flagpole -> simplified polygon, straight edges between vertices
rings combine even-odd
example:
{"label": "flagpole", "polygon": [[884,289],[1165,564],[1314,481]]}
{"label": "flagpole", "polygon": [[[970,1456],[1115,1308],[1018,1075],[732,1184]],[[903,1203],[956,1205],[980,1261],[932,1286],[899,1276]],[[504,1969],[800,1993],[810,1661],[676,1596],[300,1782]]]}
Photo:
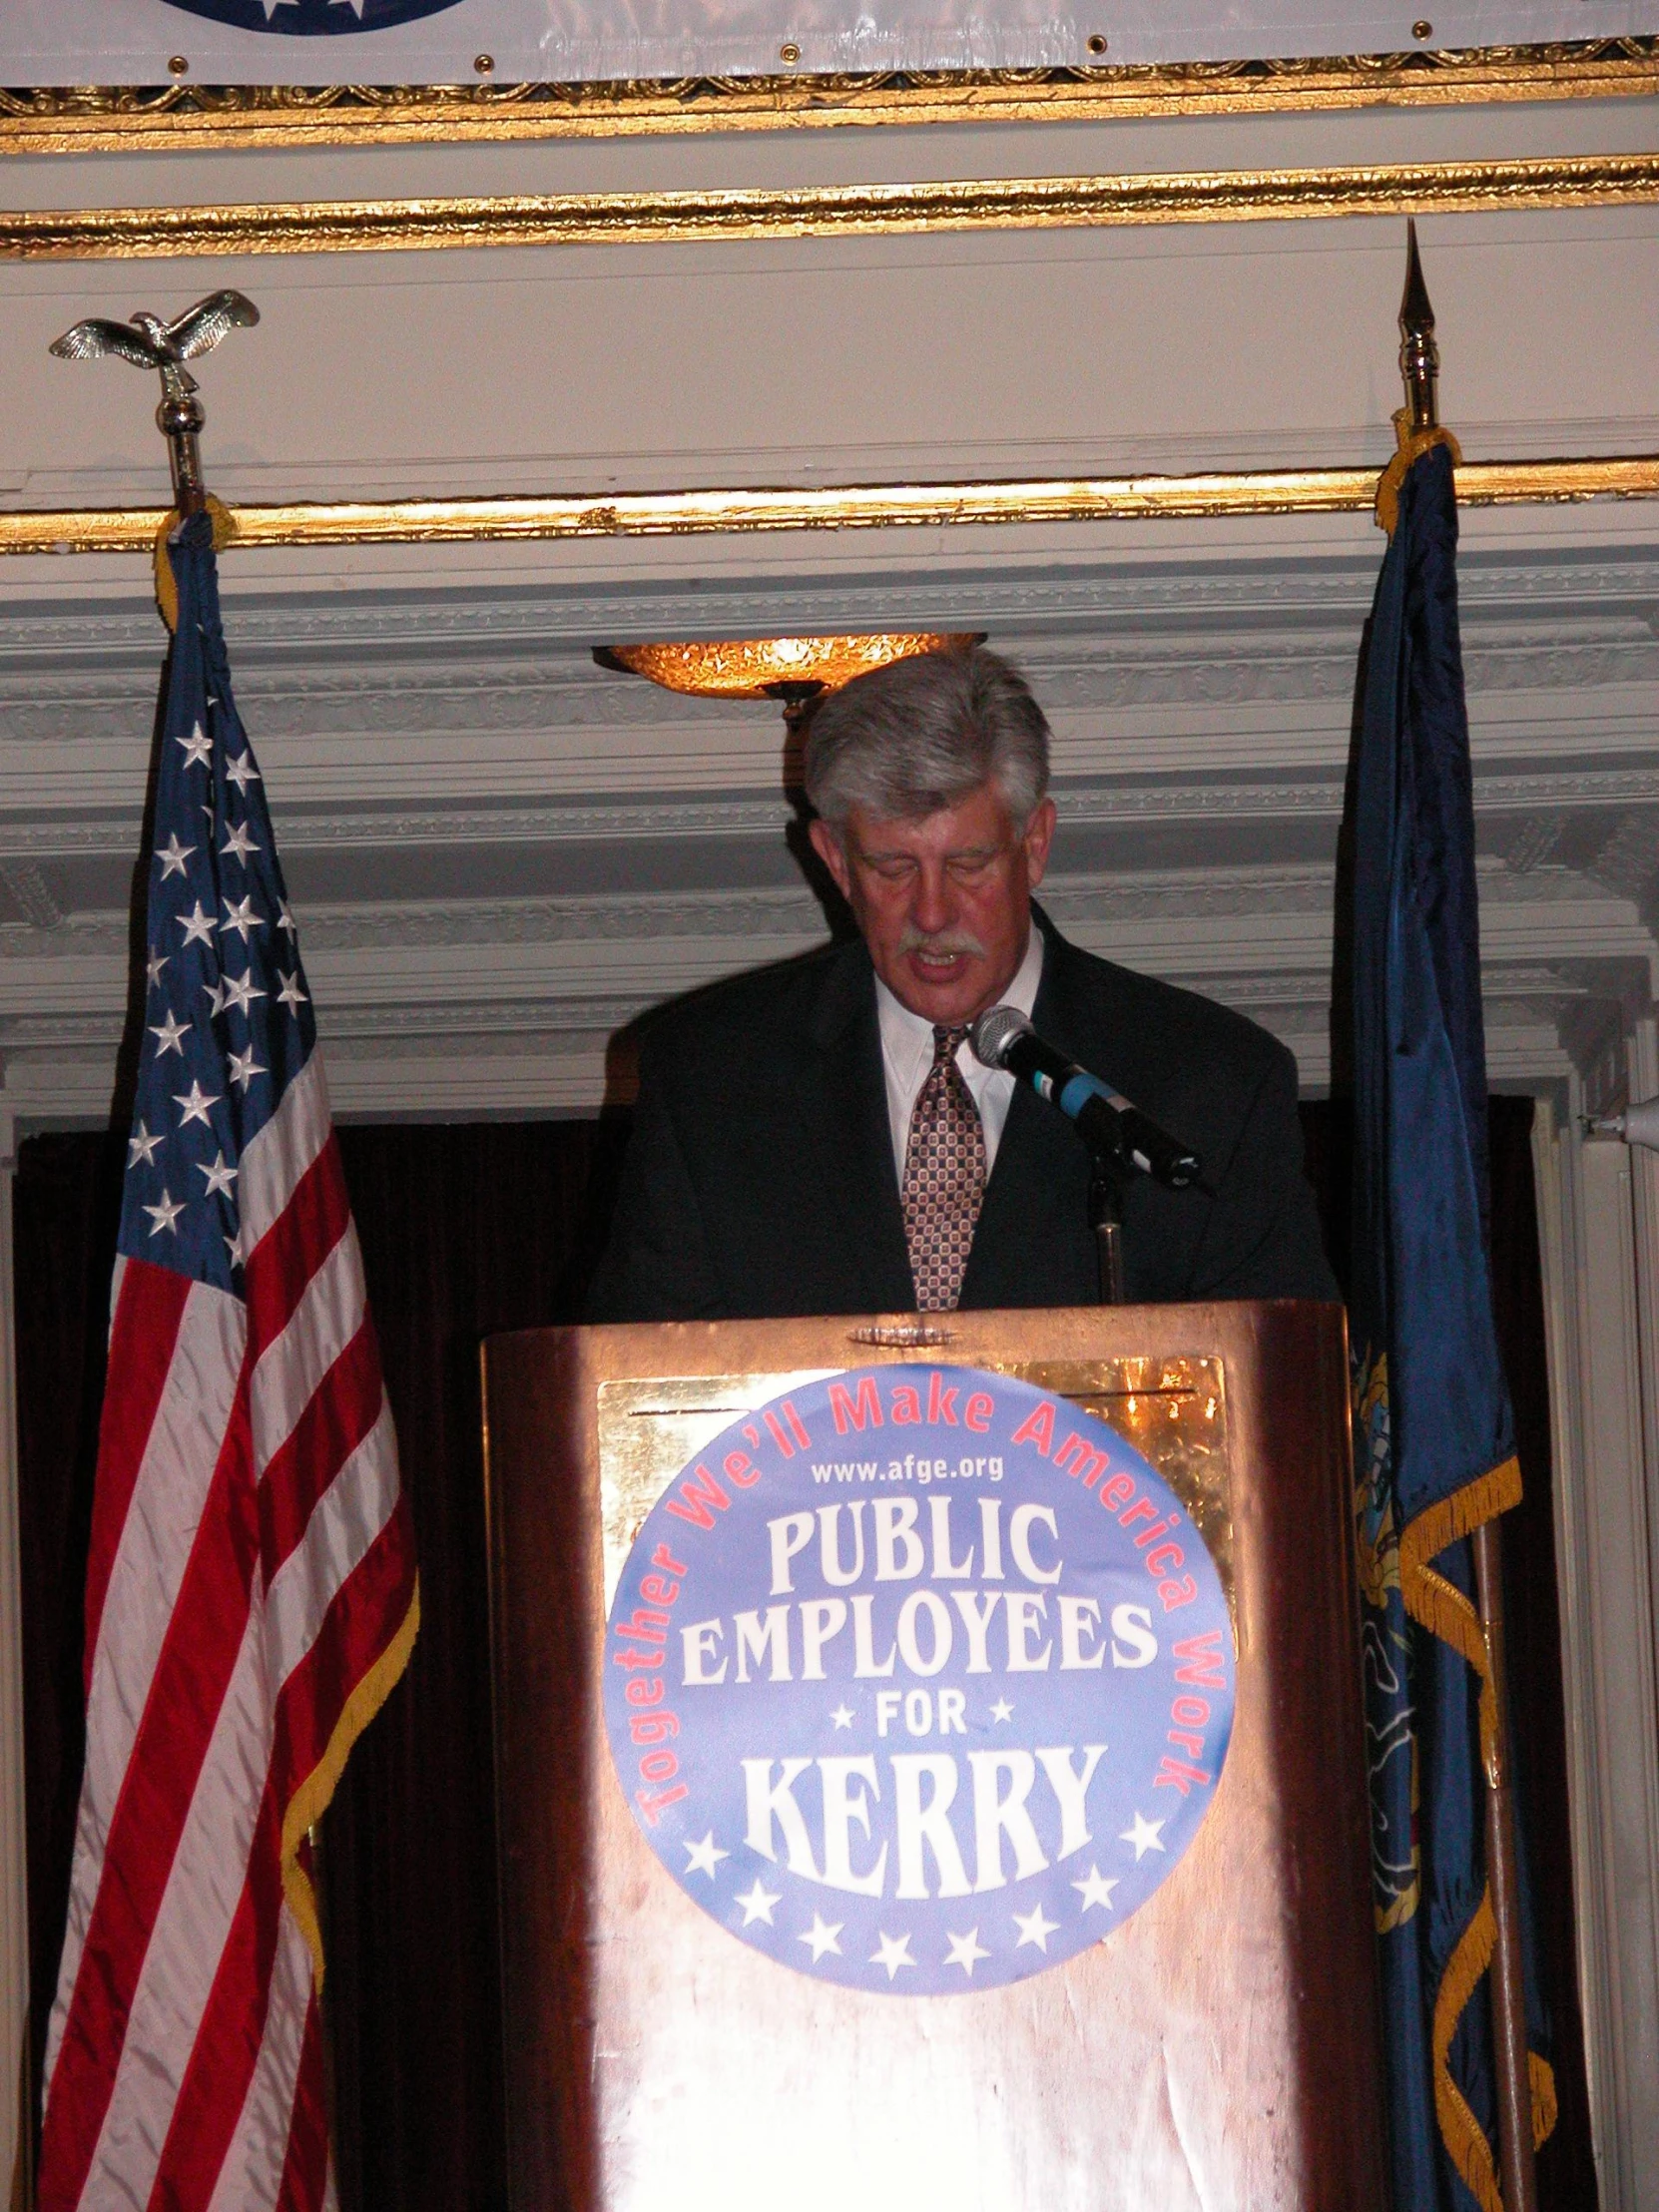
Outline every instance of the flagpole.
{"label": "flagpole", "polygon": [[[1472,1534],[1478,1609],[1486,1655],[1491,1721],[1489,1739],[1483,1741],[1486,1799],[1485,1823],[1487,1878],[1495,1931],[1490,1988],[1497,2081],[1501,2187],[1504,2212],[1538,2212],[1526,2025],[1516,1829],[1509,1744],[1501,1539],[1497,1516],[1484,1520]],[[1408,222],[1406,282],[1400,310],[1400,360],[1410,432],[1419,433],[1437,429],[1437,353],[1433,315],[1421,270],[1413,222]]]}

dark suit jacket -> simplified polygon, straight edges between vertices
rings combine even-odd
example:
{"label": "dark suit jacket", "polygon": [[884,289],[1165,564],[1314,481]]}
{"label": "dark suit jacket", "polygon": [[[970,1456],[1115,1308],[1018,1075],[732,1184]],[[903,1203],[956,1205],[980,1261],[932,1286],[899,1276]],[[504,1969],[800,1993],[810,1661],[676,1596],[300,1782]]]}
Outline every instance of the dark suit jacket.
{"label": "dark suit jacket", "polygon": [[[860,941],[731,979],[664,1009],[642,1033],[640,1096],[610,1240],[590,1297],[590,1319],[648,1321],[906,1311],[914,1308],[887,1112],[872,967]],[[1131,972],[1070,945],[1039,915],[1047,942],[1034,1026],[1200,1153],[1211,1192],[1172,1192],[1139,1177],[1125,1191],[1123,1241],[1127,1297],[1134,1302],[1337,1296],[1303,1167],[1293,1055],[1254,1023],[1199,996]],[[1061,1114],[1023,1086],[1015,1091],[987,1188],[960,1300],[964,1309],[1088,1305],[1098,1300],[1097,1263],[1087,1212],[1088,1154]]]}

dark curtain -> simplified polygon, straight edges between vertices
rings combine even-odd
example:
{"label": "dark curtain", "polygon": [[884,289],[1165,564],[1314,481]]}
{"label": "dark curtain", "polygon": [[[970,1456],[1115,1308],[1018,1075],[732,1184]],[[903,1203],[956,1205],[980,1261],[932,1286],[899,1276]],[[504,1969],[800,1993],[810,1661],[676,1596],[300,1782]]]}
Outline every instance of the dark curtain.
{"label": "dark curtain", "polygon": [[[497,1936],[477,1348],[488,1332],[572,1320],[602,1239],[621,1142],[617,1127],[571,1122],[347,1128],[340,1134],[420,1546],[424,1622],[409,1672],[357,1749],[322,1831],[337,2158],[346,2212],[480,2212],[504,2203]],[[16,1194],[21,1492],[32,1980],[38,2062],[61,1939],[81,1754],[81,1593],[102,1379],[103,1342],[124,1145],[83,1136],[30,1139],[20,1150]],[[1561,2104],[1561,2122],[1540,2163],[1546,2207],[1594,2207],[1574,1963],[1542,1308],[1529,1143],[1530,1101],[1492,1101],[1493,1216],[1499,1331],[1514,1392],[1527,1503],[1505,1523],[1514,1709]],[[1339,1274],[1346,1258],[1349,1128],[1340,1107],[1305,1107],[1310,1166]]]}

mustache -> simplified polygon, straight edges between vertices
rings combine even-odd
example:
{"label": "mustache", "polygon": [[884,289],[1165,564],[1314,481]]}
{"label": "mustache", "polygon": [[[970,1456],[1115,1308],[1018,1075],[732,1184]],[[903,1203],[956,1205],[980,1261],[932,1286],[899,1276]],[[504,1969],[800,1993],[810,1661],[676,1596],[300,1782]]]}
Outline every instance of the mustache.
{"label": "mustache", "polygon": [[902,957],[918,950],[938,954],[963,954],[985,956],[985,947],[981,940],[969,930],[949,929],[933,933],[922,932],[912,924],[906,924],[897,947],[898,956]]}

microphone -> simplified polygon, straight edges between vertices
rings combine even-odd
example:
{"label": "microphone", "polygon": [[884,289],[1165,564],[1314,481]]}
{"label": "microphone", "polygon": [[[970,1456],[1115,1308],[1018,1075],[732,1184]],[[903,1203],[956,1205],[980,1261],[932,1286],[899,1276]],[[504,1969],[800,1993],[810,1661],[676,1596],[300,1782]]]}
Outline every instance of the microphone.
{"label": "microphone", "polygon": [[1002,1004],[981,1014],[972,1026],[970,1041],[976,1056],[987,1066],[1006,1070],[1070,1118],[1098,1156],[1131,1165],[1173,1190],[1184,1189],[1201,1180],[1202,1164],[1198,1155],[1178,1142],[1132,1104],[1038,1036],[1028,1019],[1016,1008]]}

